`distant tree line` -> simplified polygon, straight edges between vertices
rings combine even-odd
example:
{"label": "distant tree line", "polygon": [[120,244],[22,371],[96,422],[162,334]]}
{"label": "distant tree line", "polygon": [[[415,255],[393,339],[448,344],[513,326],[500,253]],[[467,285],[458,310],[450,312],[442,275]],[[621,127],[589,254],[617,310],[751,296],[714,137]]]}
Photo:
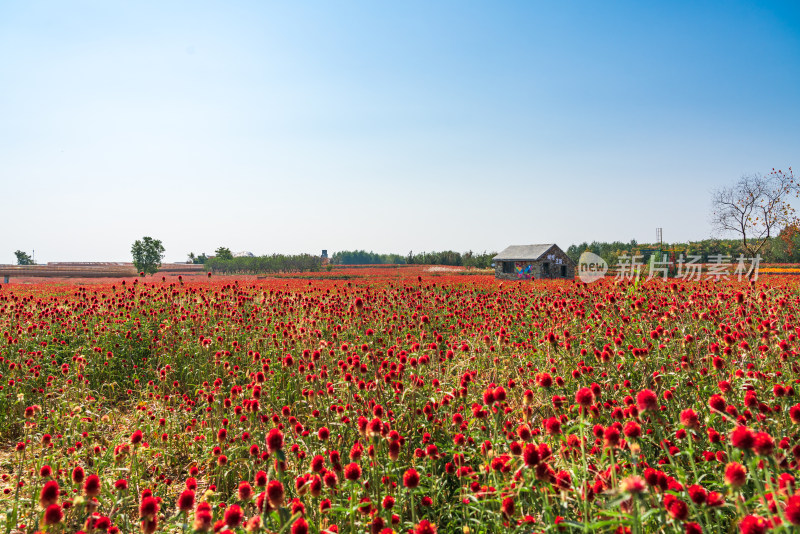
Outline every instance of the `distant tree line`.
{"label": "distant tree line", "polygon": [[[682,253],[686,258],[690,255],[696,255],[701,257],[701,262],[708,262],[710,257],[718,255],[729,256],[734,261],[741,253],[750,258],[750,254],[744,251],[742,239],[707,239],[701,241],[663,245],[664,252],[655,260],[669,259],[673,253],[669,249],[675,249],[674,254],[676,258]],[[615,264],[621,255],[643,255],[642,262],[646,264],[654,253],[647,250],[659,249],[659,244],[641,244],[634,240],[627,243],[618,241],[612,242],[598,242],[575,244],[571,245],[566,251],[567,255],[576,262],[584,251],[592,252],[600,256],[610,264]],[[762,263],[800,263],[800,233],[789,229],[780,233],[778,237],[768,238],[759,253]]]}
{"label": "distant tree line", "polygon": [[249,274],[270,273],[291,272],[320,271],[322,267],[322,261],[321,257],[308,254],[290,255],[275,254],[266,256],[244,257],[232,257],[228,258],[210,257],[205,260],[206,268],[211,271],[224,274]]}
{"label": "distant tree line", "polygon": [[371,252],[367,252],[363,250],[357,250],[353,251],[339,251],[333,254],[329,262],[334,265],[365,265],[388,264],[405,264],[406,262],[404,257],[398,254],[382,254]]}
{"label": "distant tree line", "polygon": [[388,254],[382,254],[360,250],[353,251],[341,251],[334,253],[331,259],[331,264],[338,265],[365,265],[388,264],[414,264],[458,266],[480,268],[487,268],[491,266],[492,258],[496,253],[489,253],[485,252],[478,254],[471,251],[461,253],[453,251],[427,252],[414,253],[410,251],[406,256],[392,253]]}
{"label": "distant tree line", "polygon": [[491,267],[492,259],[498,252],[491,252],[475,253],[471,251],[463,253],[448,250],[439,252],[423,252],[415,254],[410,251],[406,258],[406,263],[411,264],[441,265],[471,267],[484,269]]}

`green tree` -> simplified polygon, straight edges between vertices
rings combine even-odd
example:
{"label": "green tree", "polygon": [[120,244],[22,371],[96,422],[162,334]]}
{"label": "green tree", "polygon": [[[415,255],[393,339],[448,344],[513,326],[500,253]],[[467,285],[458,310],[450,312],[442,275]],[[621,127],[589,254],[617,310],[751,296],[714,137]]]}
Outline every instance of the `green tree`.
{"label": "green tree", "polygon": [[17,265],[34,265],[34,262],[30,255],[18,249],[15,253],[17,260]]}
{"label": "green tree", "polygon": [[158,271],[164,256],[165,249],[161,241],[148,237],[143,237],[143,239],[134,241],[131,251],[134,265],[137,271],[147,274],[153,274]]}
{"label": "green tree", "polygon": [[194,264],[205,264],[207,260],[208,259],[206,254],[204,253],[199,254],[201,255],[196,255],[192,252],[191,251],[188,255],[188,261]]}
{"label": "green tree", "polygon": [[233,255],[229,248],[225,247],[219,247],[215,252],[216,258],[222,260],[233,260]]}

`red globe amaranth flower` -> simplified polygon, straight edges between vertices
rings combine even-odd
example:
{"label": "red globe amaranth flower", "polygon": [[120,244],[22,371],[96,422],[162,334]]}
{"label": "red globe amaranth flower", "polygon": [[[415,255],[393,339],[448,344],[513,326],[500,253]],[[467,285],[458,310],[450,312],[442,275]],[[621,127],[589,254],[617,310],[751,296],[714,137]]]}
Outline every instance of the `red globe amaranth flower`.
{"label": "red globe amaranth flower", "polygon": [[83,489],[86,496],[90,497],[94,497],[100,494],[101,488],[101,484],[99,476],[97,474],[93,474],[88,477],[85,482]]}
{"label": "red globe amaranth flower", "polygon": [[142,431],[138,429],[134,431],[130,437],[130,443],[134,445],[136,445],[140,444],[143,440],[143,435]]}
{"label": "red globe amaranth flower", "polygon": [[71,477],[74,484],[81,484],[84,480],[85,474],[84,470],[81,466],[77,466],[73,469]]}
{"label": "red globe amaranth flower", "polygon": [[775,445],[773,438],[767,432],[758,432],[754,434],[753,443],[753,449],[756,454],[760,456],[768,456],[773,453]]}
{"label": "red globe amaranth flower", "polygon": [[504,515],[508,518],[513,517],[515,510],[515,505],[514,501],[512,497],[506,497],[502,502],[501,506],[501,510]]}
{"label": "red globe amaranth flower", "polygon": [[308,534],[309,528],[308,524],[303,517],[299,517],[292,525],[291,530],[291,534]]}
{"label": "red globe amaranth flower", "polygon": [[418,523],[414,529],[414,534],[436,534],[437,532],[436,526],[427,520],[423,519]]}
{"label": "red globe amaranth flower", "polygon": [[43,519],[44,524],[48,526],[55,525],[59,523],[63,520],[63,514],[62,507],[57,504],[51,504],[47,506],[44,514]]}
{"label": "red globe amaranth flower", "polygon": [[688,516],[688,508],[687,503],[679,499],[675,498],[669,504],[667,508],[668,514],[674,519],[680,521],[684,521]]}
{"label": "red globe amaranth flower", "polygon": [[753,448],[755,439],[752,430],[744,426],[739,426],[733,430],[730,437],[732,446],[742,450],[749,450]]}
{"label": "red globe amaranth flower", "polygon": [[749,515],[742,519],[739,525],[740,534],[766,534],[769,525],[766,519],[760,516],[753,515]]}
{"label": "red globe amaranth flower", "polygon": [[638,409],[643,412],[658,410],[658,398],[655,392],[648,389],[644,389],[637,394],[637,398],[636,400]]}
{"label": "red globe amaranth flower", "polygon": [[418,472],[413,468],[409,468],[403,475],[403,485],[410,489],[414,489],[418,487],[420,482],[420,476]]}
{"label": "red globe amaranth flower", "polygon": [[684,523],[685,530],[685,534],[703,534],[702,528],[699,524],[694,522]]}
{"label": "red globe amaranth flower", "polygon": [[575,400],[577,404],[583,407],[587,407],[594,403],[594,394],[591,389],[587,387],[583,387],[577,391],[575,396]]}
{"label": "red globe amaranth flower", "polygon": [[276,428],[272,428],[269,432],[266,438],[266,443],[268,451],[272,454],[279,451],[283,448],[284,444],[284,436],[282,432]]}
{"label": "red globe amaranth flower", "polygon": [[621,491],[635,495],[643,493],[646,489],[646,483],[644,479],[639,476],[633,475],[623,479],[620,483],[620,487]]}
{"label": "red globe amaranth flower", "polygon": [[41,490],[39,502],[43,509],[51,505],[56,503],[58,500],[60,489],[59,484],[54,480],[50,480],[45,483]]}
{"label": "red globe amaranth flower", "polygon": [[198,532],[207,532],[211,530],[213,518],[211,511],[210,506],[205,507],[202,505],[206,505],[209,503],[201,503],[196,510],[193,525],[194,530]]}
{"label": "red globe amaranth flower", "polygon": [[195,504],[195,492],[189,489],[185,489],[180,495],[178,499],[178,509],[182,512],[187,513],[193,509]]}
{"label": "red globe amaranth flower", "polygon": [[272,480],[267,485],[266,492],[269,503],[273,508],[278,508],[284,504],[285,493],[283,485],[279,480]]}
{"label": "red globe amaranth flower", "polygon": [[144,520],[148,520],[151,521],[155,520],[157,514],[160,508],[158,501],[155,497],[151,496],[146,496],[141,499],[139,510],[140,518]]}
{"label": "red globe amaranth flower", "polygon": [[794,525],[800,525],[800,495],[795,495],[788,498],[786,502],[786,506],[784,510],[784,515],[789,522]]}
{"label": "red globe amaranth flower", "polygon": [[251,499],[253,494],[253,490],[251,485],[246,481],[240,481],[237,492],[239,500],[243,501],[247,501]]}
{"label": "red globe amaranth flower", "polygon": [[344,470],[344,474],[346,479],[352,481],[356,481],[360,479],[362,472],[360,465],[354,462],[347,465]]}
{"label": "red globe amaranth flower", "polygon": [[239,505],[233,504],[227,508],[224,514],[224,521],[227,526],[231,528],[237,528],[241,524],[244,517],[244,513]]}
{"label": "red globe amaranth flower", "polygon": [[686,428],[695,429],[699,427],[699,417],[697,413],[691,408],[687,408],[681,412],[680,417],[681,424]]}
{"label": "red globe amaranth flower", "polygon": [[724,476],[725,484],[737,489],[746,483],[747,473],[743,465],[735,462],[731,462],[726,465],[725,473]]}

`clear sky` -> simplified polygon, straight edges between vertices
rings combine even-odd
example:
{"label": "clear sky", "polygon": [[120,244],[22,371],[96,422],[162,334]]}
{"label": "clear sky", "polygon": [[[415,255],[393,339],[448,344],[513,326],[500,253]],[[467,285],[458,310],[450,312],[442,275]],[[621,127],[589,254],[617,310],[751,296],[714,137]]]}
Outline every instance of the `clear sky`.
{"label": "clear sky", "polygon": [[0,263],[14,263],[14,250],[35,251],[36,261],[129,261],[132,241],[147,235],[163,240],[167,261],[184,261],[188,252],[211,254],[219,245],[260,254],[366,249],[378,252],[500,250],[511,244],[555,242],[562,246],[593,240],[654,241],[656,227],[663,227],[666,242],[708,238],[710,191],[743,175],[800,165],[800,2],[479,1],[278,1],[0,1]]}

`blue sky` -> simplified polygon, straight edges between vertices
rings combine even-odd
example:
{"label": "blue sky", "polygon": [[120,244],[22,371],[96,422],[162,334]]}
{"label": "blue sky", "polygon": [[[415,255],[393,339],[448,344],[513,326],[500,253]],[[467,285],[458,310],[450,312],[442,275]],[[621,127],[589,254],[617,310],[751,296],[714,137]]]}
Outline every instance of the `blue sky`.
{"label": "blue sky", "polygon": [[710,192],[746,174],[799,165],[800,147],[800,2],[311,2],[193,2],[21,1],[0,2],[0,203],[0,263],[13,263],[15,250],[35,251],[37,261],[127,261],[132,241],[147,235],[163,240],[169,262],[222,246],[262,254],[368,249],[378,252],[500,250],[510,244],[556,242],[563,246],[593,240],[653,241],[656,227],[663,227],[665,241],[708,238]]}

